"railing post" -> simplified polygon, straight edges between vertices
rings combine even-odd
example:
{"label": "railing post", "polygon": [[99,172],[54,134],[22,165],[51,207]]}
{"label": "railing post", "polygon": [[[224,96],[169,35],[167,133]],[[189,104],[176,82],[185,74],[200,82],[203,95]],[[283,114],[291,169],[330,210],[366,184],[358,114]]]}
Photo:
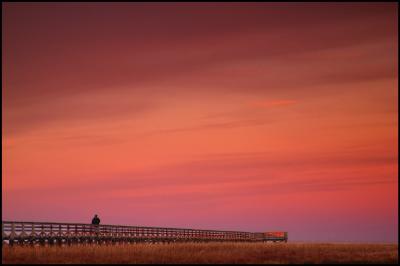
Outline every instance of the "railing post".
{"label": "railing post", "polygon": [[15,225],[13,221],[11,224],[11,230],[10,234],[9,241],[10,246],[13,246],[14,244],[14,239],[16,235],[15,229]]}
{"label": "railing post", "polygon": [[62,227],[60,223],[59,227],[57,240],[57,244],[61,246],[62,244],[63,239],[62,234]]}
{"label": "railing post", "polygon": [[41,225],[40,240],[40,244],[42,245],[46,244],[45,243],[46,234],[44,228],[44,224]]}
{"label": "railing post", "polygon": [[66,239],[67,245],[70,245],[71,244],[70,233],[70,226],[68,223],[67,226]]}
{"label": "railing post", "polygon": [[26,234],[25,229],[25,225],[22,221],[21,226],[21,231],[19,235],[18,236],[18,242],[20,245],[24,244]]}
{"label": "railing post", "polygon": [[33,222],[32,224],[31,228],[32,226],[31,231],[31,236],[35,236],[36,235],[35,231],[35,227]]}
{"label": "railing post", "polygon": [[54,243],[54,235],[53,228],[53,224],[50,224],[50,233],[49,234],[50,236],[49,241],[50,239],[50,244],[53,245]]}
{"label": "railing post", "polygon": [[31,245],[33,245],[35,240],[35,238],[36,236],[34,223],[32,223],[31,228],[30,238],[29,241]]}
{"label": "railing post", "polygon": [[4,229],[4,224],[2,221],[2,243],[4,243],[4,240],[7,236]]}

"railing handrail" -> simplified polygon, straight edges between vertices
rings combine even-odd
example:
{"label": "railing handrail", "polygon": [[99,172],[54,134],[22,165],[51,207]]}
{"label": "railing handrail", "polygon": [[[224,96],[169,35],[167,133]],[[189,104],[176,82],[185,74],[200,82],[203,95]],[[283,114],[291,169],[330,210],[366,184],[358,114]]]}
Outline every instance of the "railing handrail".
{"label": "railing handrail", "polygon": [[262,232],[253,232],[239,231],[213,230],[203,229],[181,228],[159,227],[138,226],[122,225],[113,225],[105,224],[95,225],[87,223],[71,223],[49,222],[42,222],[22,221],[2,221],[2,224],[21,224],[44,225],[67,225],[90,226],[94,226],[107,228],[111,228],[144,229],[155,229],[183,231],[183,230],[194,231],[206,232],[223,233],[229,233],[252,234],[258,234]]}

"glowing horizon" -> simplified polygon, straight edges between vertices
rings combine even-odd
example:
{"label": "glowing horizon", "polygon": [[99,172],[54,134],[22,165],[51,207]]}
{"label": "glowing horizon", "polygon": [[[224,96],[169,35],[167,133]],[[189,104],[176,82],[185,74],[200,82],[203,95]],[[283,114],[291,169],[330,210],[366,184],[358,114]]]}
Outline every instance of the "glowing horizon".
{"label": "glowing horizon", "polygon": [[290,241],[313,241],[398,242],[398,25],[397,4],[271,3],[181,3],[55,4],[3,3],[2,171],[2,220],[88,222],[96,212],[104,224],[117,224],[250,231],[288,231]]}

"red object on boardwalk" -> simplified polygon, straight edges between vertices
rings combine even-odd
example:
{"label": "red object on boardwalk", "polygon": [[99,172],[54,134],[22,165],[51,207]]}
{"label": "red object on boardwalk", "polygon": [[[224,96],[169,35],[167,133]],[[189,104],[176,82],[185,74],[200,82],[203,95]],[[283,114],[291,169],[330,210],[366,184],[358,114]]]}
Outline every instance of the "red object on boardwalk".
{"label": "red object on boardwalk", "polygon": [[287,242],[287,232],[284,232],[281,231],[277,232],[264,232],[264,240],[267,241],[283,241]]}

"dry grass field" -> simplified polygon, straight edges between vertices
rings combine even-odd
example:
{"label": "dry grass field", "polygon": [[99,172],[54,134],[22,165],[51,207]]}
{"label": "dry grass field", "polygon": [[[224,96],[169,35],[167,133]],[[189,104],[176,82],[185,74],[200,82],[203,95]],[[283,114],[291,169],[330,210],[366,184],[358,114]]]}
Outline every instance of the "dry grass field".
{"label": "dry grass field", "polygon": [[394,264],[398,262],[398,244],[339,244],[275,243],[268,244],[262,243],[177,243],[175,244],[152,244],[98,245],[51,247],[21,247],[15,246],[11,248],[3,244],[2,249],[2,263],[131,263],[216,263],[238,263],[242,264],[251,263],[257,264],[268,263],[273,264],[336,263],[387,263]]}

